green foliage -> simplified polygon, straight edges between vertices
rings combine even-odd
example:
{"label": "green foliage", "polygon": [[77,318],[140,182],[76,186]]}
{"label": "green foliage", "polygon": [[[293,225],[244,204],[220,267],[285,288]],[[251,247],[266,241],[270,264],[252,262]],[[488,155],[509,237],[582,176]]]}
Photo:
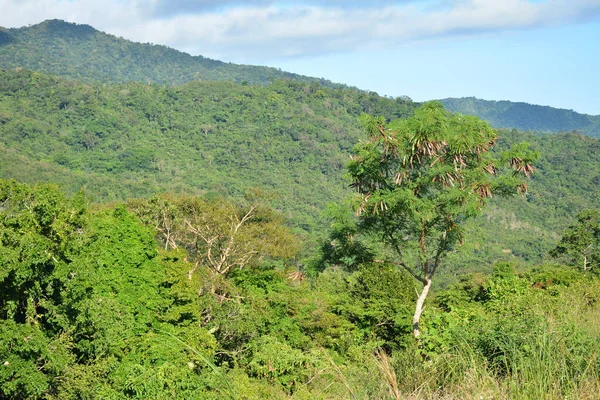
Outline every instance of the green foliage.
{"label": "green foliage", "polygon": [[582,267],[582,271],[592,270],[592,272],[597,273],[600,266],[600,212],[597,210],[586,210],[577,215],[577,224],[570,227],[565,231],[561,240],[555,249],[552,250],[550,254],[554,257],[558,257],[565,256],[570,263]]}
{"label": "green foliage", "polygon": [[0,397],[5,398],[40,398],[61,382],[59,377],[73,360],[73,356],[70,352],[70,338],[66,335],[60,335],[50,339],[38,325],[20,324],[11,320],[1,319],[0,324],[0,368]]}
{"label": "green foliage", "polygon": [[413,322],[415,337],[419,336],[419,319],[434,276],[446,256],[462,242],[465,221],[477,216],[493,194],[505,196],[524,192],[527,188],[522,177],[528,177],[533,170],[532,164],[539,155],[530,150],[527,144],[517,145],[501,155],[501,160],[496,160],[489,151],[496,141],[496,132],[478,118],[447,113],[441,103],[430,102],[418,109],[413,117],[393,123],[391,128],[386,128],[383,119],[366,117],[364,122],[371,139],[357,146],[348,168],[357,195],[355,208],[360,216],[360,230],[367,232],[373,232],[396,253],[393,260],[425,286],[417,300]]}
{"label": "green foliage", "polygon": [[567,268],[559,264],[542,264],[527,270],[527,271],[522,274],[529,282],[533,282],[533,286],[542,289],[547,289],[552,290],[557,286],[561,287],[563,286],[567,287],[577,283],[582,278],[579,270]]}
{"label": "green foliage", "polygon": [[31,187],[0,179],[0,314],[2,318],[20,323],[49,323],[55,311],[53,302],[60,297],[61,286],[64,282],[64,270],[80,251],[83,242],[86,208],[83,196],[79,195],[72,199],[68,199],[55,186],[47,185]]}
{"label": "green foliage", "polygon": [[[260,67],[237,66],[185,55],[159,46],[139,45],[102,34],[89,27],[50,21],[33,27],[0,31],[1,60],[89,82],[82,84],[23,70],[0,70],[0,173],[23,182],[56,181],[72,193],[81,189],[102,201],[139,197],[121,204],[88,206],[82,193],[69,197],[52,185],[29,186],[0,180],[0,398],[93,399],[283,398],[312,399],[382,398],[540,398],[595,398],[600,389],[598,279],[559,265],[539,265],[518,275],[514,261],[534,264],[558,243],[560,234],[582,209],[597,209],[599,141],[579,134],[544,135],[502,130],[494,150],[489,147],[497,134],[476,118],[450,114],[434,102],[417,111],[410,99],[395,99]],[[409,339],[415,284],[396,262],[396,243],[405,265],[430,266],[445,255],[443,285],[459,281],[427,304],[419,347]],[[356,117],[364,113],[382,116],[362,119],[373,139],[359,145],[350,171],[367,196],[360,223],[341,205],[326,212],[332,225],[326,242],[324,204],[346,197],[343,165],[362,132]],[[565,234],[553,253],[579,266],[582,253],[594,268],[597,211],[587,211]],[[538,150],[542,155],[525,198],[487,199],[489,194],[513,194],[525,188],[519,175],[529,175]],[[177,87],[151,85],[146,82],[180,83],[198,79],[244,81],[241,85],[224,82],[193,82]],[[268,191],[268,201],[246,196],[254,186]],[[145,82],[111,85],[90,83],[100,80],[124,82],[141,79]],[[573,113],[562,116],[576,123],[594,122]],[[302,256],[310,260],[307,267],[295,256],[305,237]],[[546,113],[543,126],[563,124]],[[72,63],[54,63],[58,53]],[[458,270],[477,273],[459,278]],[[179,195],[154,195],[163,190]]]}
{"label": "green foliage", "polygon": [[348,168],[358,195],[356,208],[361,215],[361,225],[364,229],[379,232],[384,241],[393,247],[404,264],[416,274],[428,279],[439,265],[440,259],[462,241],[462,226],[465,220],[477,215],[492,193],[514,194],[525,186],[517,174],[530,175],[531,165],[537,156],[525,146],[515,147],[504,155],[505,162],[511,165],[513,173],[502,172],[500,163],[492,158],[488,152],[495,140],[495,133],[486,123],[475,118],[448,114],[439,103],[428,103],[417,111],[414,117],[394,124],[393,129],[385,128],[382,120],[368,119],[366,127],[373,139],[358,146],[355,150],[355,155]]}
{"label": "green foliage", "polygon": [[[25,71],[3,70],[0,74],[0,175],[24,182],[56,182],[72,193],[81,189],[98,201],[121,201],[127,198],[148,198],[158,192],[164,192],[232,196],[238,204],[250,188],[258,187],[274,196],[272,204],[298,232],[309,239],[301,257],[307,257],[326,235],[327,220],[321,216],[326,204],[333,202],[341,203],[347,194],[347,183],[343,178],[344,166],[353,146],[364,135],[356,118],[365,112],[384,116],[386,121],[412,115],[417,104],[400,99],[386,99],[375,94],[344,88],[334,90],[292,81],[277,81],[268,86],[236,85],[225,82],[196,82],[174,88],[135,84],[119,85],[84,85]],[[463,271],[487,270],[497,260],[523,260],[532,264],[543,258],[556,244],[559,236],[582,209],[597,208],[599,140],[575,134],[539,135],[514,131],[501,131],[497,146],[501,152],[524,140],[542,154],[529,185],[527,198],[493,199],[480,218],[466,223],[465,246],[447,260],[449,281],[459,268]],[[368,261],[360,257],[362,243],[372,249],[373,241],[342,230],[331,241],[342,245],[323,251],[332,252],[332,263],[354,268],[348,263]],[[269,98],[276,94],[282,101],[273,103]],[[325,99],[316,95],[318,89],[325,93]]]}
{"label": "green foliage", "polygon": [[[436,297],[435,303],[442,308],[427,311],[422,343],[434,371],[420,371],[426,375],[433,372],[436,386],[441,386],[443,392],[452,391],[452,386],[474,385],[472,394],[482,394],[491,390],[496,398],[539,398],[542,393],[547,398],[586,398],[597,383],[599,368],[597,351],[592,349],[598,341],[598,319],[590,316],[597,312],[595,299],[598,294],[598,281],[588,279],[584,274],[549,266],[518,275],[510,264],[498,264],[493,275],[487,278],[477,277],[467,279]],[[481,381],[469,382],[473,377]]]}
{"label": "green foliage", "polygon": [[135,218],[128,214],[124,207],[120,207],[103,214],[97,214],[89,227],[89,243],[70,267],[69,280],[66,284],[64,306],[72,317],[70,323],[77,331],[75,348],[81,360],[93,360],[102,356],[114,356],[121,357],[127,350],[127,343],[137,335],[144,333],[155,320],[155,314],[163,302],[158,293],[158,287],[163,280],[159,265],[156,261],[156,252],[151,234]]}
{"label": "green foliage", "polygon": [[571,225],[579,213],[587,209],[594,209],[598,207],[599,172],[596,166],[600,161],[600,142],[596,139],[573,133],[550,135],[545,135],[507,130],[500,130],[497,146],[499,151],[507,150],[517,141],[524,140],[532,144],[532,148],[540,153],[541,157],[535,164],[536,170],[528,183],[528,193],[525,197],[499,198],[493,199],[483,213],[482,217],[467,223],[465,230],[466,243],[457,252],[449,257],[449,268],[441,278],[449,278],[460,270],[471,273],[476,272],[491,272],[490,266],[499,260],[523,263],[533,265],[543,260],[556,245],[564,231]]}
{"label": "green foliage", "polygon": [[411,329],[412,304],[415,299],[415,288],[413,280],[409,275],[392,265],[383,265],[373,263],[363,265],[360,271],[348,277],[348,284],[349,300],[347,306],[340,307],[340,311],[363,332],[365,339],[376,341],[389,351],[406,348],[409,341],[409,336]]}
{"label": "green foliage", "polygon": [[[1,340],[0,349],[3,398],[112,398],[117,397],[164,398],[167,388],[172,394],[206,387],[187,364],[205,364],[206,356],[190,355],[189,348],[155,335],[169,327],[161,327],[157,316],[169,305],[170,295],[164,294],[165,271],[156,252],[152,233],[122,206],[89,215],[82,197],[67,198],[53,186],[30,187],[2,180],[2,255],[6,261],[2,266]],[[182,330],[173,335],[188,346],[204,350],[209,357],[214,354],[215,342],[206,330],[196,329],[190,331]]]}
{"label": "green foliage", "polygon": [[373,261],[374,255],[359,234],[356,217],[351,212],[349,207],[334,204],[330,204],[326,213],[331,222],[328,239],[322,243],[318,259],[310,267],[318,271],[322,271],[328,266],[341,266],[348,271],[353,271],[361,265],[369,263]]}
{"label": "green foliage", "polygon": [[409,115],[414,108],[414,103],[394,100],[348,88],[335,90],[293,81],[277,81],[267,86],[236,85],[228,82],[192,82],[175,88],[133,83],[114,86],[75,83],[29,71],[0,70],[0,110],[2,129],[0,135],[0,171],[4,177],[13,177],[25,182],[56,181],[73,191],[85,186],[86,192],[97,200],[124,200],[130,197],[148,197],[161,190],[176,193],[216,193],[241,199],[251,188],[259,187],[275,197],[274,205],[306,233],[322,226],[320,212],[329,201],[344,197],[343,167],[349,151],[360,136],[360,127],[355,118],[364,112],[380,113],[391,119]]}
{"label": "green foliage", "polygon": [[271,381],[275,381],[290,390],[297,381],[306,381],[310,378],[308,365],[311,360],[302,351],[291,347],[288,344],[279,342],[277,339],[269,336],[262,336],[250,344],[250,349],[252,352],[251,360],[248,366],[248,370],[251,376],[262,378],[266,378]]}
{"label": "green foliage", "polygon": [[186,249],[190,260],[200,265],[210,268],[216,273],[227,276],[233,269],[240,269],[264,259],[290,259],[297,253],[295,236],[284,226],[282,217],[270,207],[257,199],[252,199],[248,204],[237,205],[218,197],[203,199],[197,197],[185,196],[174,197],[170,196],[154,197],[149,200],[130,201],[129,206],[149,227],[153,227],[157,232],[157,239],[164,249],[175,249],[180,246]]}
{"label": "green foliage", "polygon": [[494,267],[494,271],[491,277],[483,286],[483,293],[481,298],[491,304],[498,304],[499,309],[507,301],[517,298],[525,293],[529,285],[527,281],[518,278],[514,270],[514,266],[507,263],[500,263]]}
{"label": "green foliage", "polygon": [[[2,257],[9,262],[1,265],[4,276],[0,320],[0,397],[8,399],[84,399],[107,398],[159,399],[286,398],[309,399],[456,397],[537,398],[544,392],[548,398],[584,398],[597,391],[600,374],[598,302],[600,287],[597,277],[556,265],[543,265],[518,274],[511,263],[498,263],[492,276],[476,275],[437,295],[425,310],[420,348],[410,338],[410,317],[415,296],[413,279],[395,265],[378,262],[352,264],[353,272],[332,263],[321,272],[310,277],[276,257],[266,257],[224,276],[208,266],[195,262],[184,246],[165,249],[164,228],[186,215],[180,206],[193,207],[198,216],[207,213],[216,224],[231,222],[231,214],[212,212],[223,207],[231,212],[232,202],[182,196],[161,196],[124,205],[97,206],[91,211],[82,196],[67,197],[52,185],[28,186],[0,180],[2,191]],[[39,243],[57,259],[33,257],[28,243]],[[45,284],[32,284],[35,289],[21,304],[18,289],[37,279]],[[273,210],[260,208],[255,223],[271,221]],[[353,218],[338,217],[333,226],[348,227]]]}

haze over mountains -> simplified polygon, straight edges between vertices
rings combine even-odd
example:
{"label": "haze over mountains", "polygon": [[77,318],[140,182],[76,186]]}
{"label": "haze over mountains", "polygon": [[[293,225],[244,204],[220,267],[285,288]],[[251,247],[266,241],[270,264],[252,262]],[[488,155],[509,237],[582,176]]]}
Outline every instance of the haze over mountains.
{"label": "haze over mountains", "polygon": [[[240,197],[253,186],[275,196],[275,205],[302,234],[321,236],[327,223],[321,215],[329,202],[342,202],[350,193],[343,175],[352,147],[365,135],[358,120],[362,113],[382,115],[388,120],[410,116],[418,105],[406,98],[393,99],[323,80],[284,72],[273,68],[238,65],[196,57],[162,46],[135,43],[103,33],[89,26],[51,20],[27,28],[0,30],[0,96],[0,175],[26,182],[55,181],[71,192],[82,188],[97,201],[123,200],[130,197],[147,197],[165,191]],[[471,232],[489,245],[482,251],[466,248],[451,262],[477,270],[489,260],[516,257],[525,261],[540,260],[580,209],[597,207],[600,203],[600,146],[598,140],[573,133],[558,134],[550,138],[540,134],[502,131],[500,145],[503,149],[526,138],[542,155],[527,198],[497,201],[482,219],[472,224]],[[578,131],[598,137],[599,118],[569,111],[519,103],[486,101],[471,98],[442,100],[451,111],[477,115],[499,128],[513,128],[545,132]]]}

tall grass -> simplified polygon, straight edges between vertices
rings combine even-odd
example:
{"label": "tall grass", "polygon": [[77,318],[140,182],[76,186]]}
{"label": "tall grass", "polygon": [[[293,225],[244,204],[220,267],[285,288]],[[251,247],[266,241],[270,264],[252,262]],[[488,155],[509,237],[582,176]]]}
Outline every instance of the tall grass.
{"label": "tall grass", "polygon": [[390,399],[473,400],[493,399],[530,400],[551,400],[600,399],[600,284],[596,280],[591,282],[560,289],[551,294],[541,292],[521,300],[529,303],[527,311],[522,315],[515,313],[512,319],[496,315],[487,315],[478,322],[484,326],[465,327],[454,337],[455,345],[424,361],[417,350],[398,352],[391,358],[380,354],[376,355],[381,372],[381,380],[389,387]]}
{"label": "tall grass", "polygon": [[[505,360],[505,371],[500,371],[489,366],[486,359],[465,343],[453,348],[451,352],[424,363],[416,356],[398,355],[391,360],[380,362],[383,382],[388,385],[391,399],[440,399],[463,399],[467,400],[498,399],[536,400],[595,399],[600,398],[600,381],[597,367],[598,353],[591,354],[587,361],[573,359],[573,355],[563,342],[554,340],[547,334],[527,342],[528,350],[524,352],[523,347],[508,349],[510,353]],[[393,371],[385,370],[389,365],[393,365]],[[389,378],[394,375],[398,377],[395,381]]]}

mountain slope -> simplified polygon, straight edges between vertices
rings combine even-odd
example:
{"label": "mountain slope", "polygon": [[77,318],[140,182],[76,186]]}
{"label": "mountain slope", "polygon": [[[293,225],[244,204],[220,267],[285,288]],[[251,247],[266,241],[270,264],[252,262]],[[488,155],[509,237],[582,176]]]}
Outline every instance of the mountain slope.
{"label": "mountain slope", "polygon": [[539,262],[556,244],[566,227],[574,223],[576,214],[584,209],[600,208],[600,140],[575,132],[552,134],[547,134],[501,129],[499,133],[498,147],[505,149],[516,143],[524,141],[531,143],[532,148],[540,153],[541,157],[535,166],[536,170],[529,183],[529,193],[524,197],[494,199],[490,207],[486,208],[482,217],[469,223],[469,235],[464,246],[452,258],[453,268],[459,267],[463,273],[467,271],[478,272],[485,270],[485,266],[503,260],[515,262]]}
{"label": "mountain slope", "polygon": [[495,128],[515,128],[521,130],[528,130],[546,132],[556,132],[579,131],[589,136],[600,137],[600,116],[595,116],[577,113],[571,110],[559,109],[546,106],[542,106],[519,102],[501,101],[491,101],[483,100],[472,97],[465,98],[449,98],[440,100],[448,110],[465,114],[477,116],[487,121]]}
{"label": "mountain slope", "polygon": [[[399,99],[393,100],[352,89],[333,89],[292,81],[279,81],[266,86],[238,85],[228,82],[194,82],[175,87],[166,87],[136,83],[109,85],[82,84],[30,71],[0,70],[0,177],[17,179],[24,182],[55,181],[71,192],[82,188],[97,201],[123,200],[129,197],[146,197],[158,192],[217,193],[238,197],[254,187],[275,196],[274,204],[294,226],[306,233],[323,232],[327,222],[321,217],[327,203],[341,201],[351,193],[343,176],[351,149],[364,135],[357,117],[364,112],[392,119],[411,115],[417,104]],[[543,155],[532,181],[529,197],[496,201],[485,216],[472,224],[466,245],[450,263],[464,270],[479,270],[500,259],[538,261],[552,246],[582,208],[600,208],[600,140],[575,134],[539,135],[514,131],[502,131],[499,147],[504,148],[527,139]]]}
{"label": "mountain slope", "polygon": [[101,32],[87,25],[80,25],[59,20],[48,20],[36,25],[15,29],[0,28],[0,68],[23,68],[86,82],[111,82],[115,83],[135,81],[174,85],[196,80],[246,82],[253,84],[264,84],[275,79],[291,79],[304,82],[318,82],[326,86],[340,86],[327,81],[286,72],[268,67],[232,64],[210,59],[200,56],[193,56],[165,46],[136,43]]}
{"label": "mountain slope", "polygon": [[[287,212],[296,225],[308,230],[321,223],[319,214],[327,202],[343,197],[345,186],[342,179],[348,154],[363,133],[357,117],[364,112],[383,115],[390,119],[410,115],[417,105],[408,101],[388,99],[353,89],[332,89],[313,84],[281,80],[269,85],[238,85],[228,82],[193,82],[175,87],[141,84],[99,85],[83,84],[24,70],[0,70],[0,145],[30,162],[0,163],[2,177],[22,177],[25,164],[33,171],[42,163],[54,165],[55,175],[47,174],[42,178],[63,182],[73,190],[86,182],[81,181],[86,175],[88,192],[98,200],[121,200],[133,196],[148,196],[159,191],[221,192],[240,197],[248,188],[259,187],[277,196],[279,207]],[[42,179],[41,175],[33,173],[24,176],[28,181]]]}

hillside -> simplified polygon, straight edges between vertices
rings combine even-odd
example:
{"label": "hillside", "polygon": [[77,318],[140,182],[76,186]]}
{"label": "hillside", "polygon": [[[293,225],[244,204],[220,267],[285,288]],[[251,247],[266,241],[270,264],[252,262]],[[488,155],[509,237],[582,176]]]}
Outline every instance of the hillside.
{"label": "hillside", "polygon": [[50,20],[28,27],[8,29],[0,28],[0,68],[23,68],[86,82],[109,82],[118,83],[135,81],[139,82],[175,85],[195,80],[245,82],[252,84],[265,84],[276,79],[291,79],[303,82],[318,82],[327,86],[340,86],[327,81],[286,72],[271,67],[232,64],[199,56],[193,56],[165,46],[148,44],[136,43],[101,32],[88,25],[82,25],[56,20]]}
{"label": "hillside", "polygon": [[[0,27],[0,68],[22,68],[84,82],[120,83],[133,82],[179,85],[191,81],[226,81],[248,84],[266,84],[277,79],[289,79],[305,83],[317,83],[323,86],[340,88],[344,86],[326,80],[294,74],[270,67],[232,64],[199,56],[193,56],[162,45],[137,43],[99,31],[88,25],[83,25],[57,20],[49,20],[27,27],[6,29]],[[510,101],[490,101],[469,97],[465,98],[449,98],[441,100],[448,110],[477,116],[489,122],[493,127],[546,132],[580,131],[589,136],[600,137],[600,117],[577,113],[573,111]]]}
{"label": "hillside", "polygon": [[449,98],[441,100],[448,110],[469,115],[474,115],[489,122],[494,128],[515,128],[521,130],[527,130],[545,132],[558,132],[579,131],[589,136],[600,137],[600,116],[594,116],[575,112],[571,110],[561,109],[545,106],[534,105],[522,102],[500,101],[491,101],[483,100],[472,97],[465,98]]}
{"label": "hillside", "polygon": [[600,117],[520,103],[446,98],[448,109],[481,116],[499,128],[494,130],[477,118],[448,112],[437,102],[421,104],[264,67],[243,66],[192,56],[161,46],[132,43],[88,27],[55,20],[20,29],[0,29],[0,400],[163,399],[279,399],[283,400],[418,399],[598,399],[600,381]]}
{"label": "hillside", "polygon": [[74,191],[83,185],[97,201],[123,200],[128,197],[145,197],[160,191],[216,192],[240,197],[250,187],[260,187],[276,197],[276,202],[295,224],[307,231],[321,223],[320,213],[328,202],[342,198],[347,189],[342,179],[351,148],[363,136],[358,117],[363,113],[380,114],[392,119],[410,115],[417,104],[401,100],[391,100],[353,89],[328,89],[314,83],[310,84],[293,81],[279,81],[268,86],[238,85],[228,82],[194,82],[176,87],[132,83],[112,86],[83,84],[28,71],[2,70],[0,74],[0,150],[4,153],[0,163],[2,177],[15,177],[22,181],[45,180],[59,182]]}
{"label": "hillside", "polygon": [[[416,103],[388,99],[353,89],[335,89],[291,81],[279,81],[267,86],[239,85],[227,82],[195,82],[176,87],[166,87],[136,83],[113,85],[82,84],[28,71],[2,70],[0,74],[0,176],[26,182],[57,182],[70,192],[83,189],[97,201],[121,201],[131,197],[148,197],[158,192],[229,195],[240,199],[250,188],[259,188],[274,198],[274,205],[300,233],[322,236],[328,223],[321,217],[327,203],[340,202],[351,193],[344,178],[346,164],[352,147],[365,136],[357,118],[364,112],[394,119],[412,115]],[[599,140],[575,134],[541,135],[505,130],[501,135],[500,148],[526,140],[543,154],[530,186],[531,195],[525,199],[504,200],[494,203],[485,216],[472,224],[467,244],[450,263],[465,270],[481,270],[499,258],[532,262],[544,256],[581,209],[599,207]]]}
{"label": "hillside", "polygon": [[497,199],[484,212],[483,218],[470,222],[470,238],[452,259],[450,273],[454,273],[457,267],[463,272],[479,272],[487,268],[483,267],[498,260],[532,263],[541,260],[560,238],[564,229],[574,221],[577,213],[584,209],[600,208],[600,140],[577,133],[562,133],[550,135],[539,133],[500,129],[498,148],[508,148],[511,144],[525,141],[531,144],[533,149],[541,153],[541,158],[536,164],[536,172],[532,175],[527,196],[507,199]]}

